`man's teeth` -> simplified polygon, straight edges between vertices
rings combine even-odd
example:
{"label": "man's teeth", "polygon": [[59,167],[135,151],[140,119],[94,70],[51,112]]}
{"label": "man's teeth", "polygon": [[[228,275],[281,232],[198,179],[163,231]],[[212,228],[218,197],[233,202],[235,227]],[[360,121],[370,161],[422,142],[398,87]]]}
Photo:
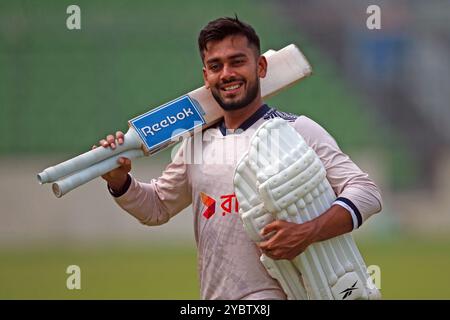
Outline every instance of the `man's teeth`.
{"label": "man's teeth", "polygon": [[242,85],[239,84],[237,84],[232,86],[226,87],[225,86],[225,91],[233,90],[238,88]]}

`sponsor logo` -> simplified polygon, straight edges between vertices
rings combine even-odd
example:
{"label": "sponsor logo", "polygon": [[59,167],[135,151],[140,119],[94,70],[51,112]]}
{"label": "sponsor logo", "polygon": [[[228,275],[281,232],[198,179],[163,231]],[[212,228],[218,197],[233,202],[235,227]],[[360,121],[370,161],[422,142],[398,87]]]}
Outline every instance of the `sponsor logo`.
{"label": "sponsor logo", "polygon": [[200,111],[201,109],[197,107],[194,101],[189,96],[185,95],[164,105],[150,111],[129,121],[130,125],[135,129],[144,143],[148,150],[152,150],[153,148],[157,148],[161,145],[167,143],[173,143],[178,141],[180,137],[190,132],[193,132],[195,128],[201,128],[205,121]]}
{"label": "sponsor logo", "polygon": [[356,285],[358,281],[356,281],[352,286],[346,289],[341,292],[340,293],[340,294],[344,294],[343,299],[342,297],[343,301],[345,299],[352,294],[353,291],[359,289],[356,286]]}
{"label": "sponsor logo", "polygon": [[158,123],[155,123],[151,126],[145,126],[140,129],[146,138],[150,133],[153,137],[155,134],[155,132],[157,132],[164,128],[166,128],[173,124],[175,124],[178,120],[182,120],[192,115],[193,117],[194,113],[190,107],[188,108],[183,108],[182,112],[178,112],[176,115],[168,116],[167,116],[162,120]]}
{"label": "sponsor logo", "polygon": [[[239,206],[238,201],[235,194],[220,195],[220,208],[222,211],[222,216],[227,216],[225,215],[236,213],[234,214],[239,214]],[[205,211],[201,214],[207,219],[209,219],[214,215],[216,211],[216,201],[214,198],[203,192],[200,192],[200,197],[202,202],[205,207]]]}
{"label": "sponsor logo", "polygon": [[207,219],[209,219],[213,214],[214,216],[215,210],[216,202],[213,198],[202,192],[201,191],[200,195],[202,203],[206,206],[206,208],[202,215]]}

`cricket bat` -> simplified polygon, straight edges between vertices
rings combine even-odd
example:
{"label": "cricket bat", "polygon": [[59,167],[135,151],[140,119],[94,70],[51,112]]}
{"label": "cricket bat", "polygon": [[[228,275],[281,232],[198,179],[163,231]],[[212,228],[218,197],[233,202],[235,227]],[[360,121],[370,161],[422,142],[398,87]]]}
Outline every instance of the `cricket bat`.
{"label": "cricket bat", "polygon": [[[152,155],[175,144],[183,137],[189,136],[196,132],[206,129],[221,120],[223,116],[223,111],[213,97],[210,91],[203,86],[163,105],[147,112],[132,119],[128,122],[129,128],[125,135],[123,145],[117,145],[116,149],[99,147],[56,165],[46,169],[37,175],[40,184],[51,183],[53,192],[58,198],[81,185],[120,166],[117,161],[119,157],[125,157],[131,159]],[[266,77],[261,79],[261,92],[263,99],[274,95],[280,91],[294,84],[312,73],[312,68],[298,47],[292,44],[277,51],[270,50],[263,54],[267,60],[268,64]]]}

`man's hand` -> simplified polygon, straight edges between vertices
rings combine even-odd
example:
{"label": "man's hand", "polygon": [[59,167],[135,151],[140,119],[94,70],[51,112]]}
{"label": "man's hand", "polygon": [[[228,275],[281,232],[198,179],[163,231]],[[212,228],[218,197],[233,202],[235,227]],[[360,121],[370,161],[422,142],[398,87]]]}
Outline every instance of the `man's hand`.
{"label": "man's hand", "polygon": [[316,225],[314,221],[309,221],[305,223],[301,224],[294,223],[281,220],[276,220],[265,226],[261,232],[262,236],[266,236],[273,233],[268,240],[260,242],[259,246],[266,255],[274,259],[284,259],[291,260],[301,253],[305,251],[308,246],[312,243],[316,232]]}
{"label": "man's hand", "polygon": [[[121,190],[125,183],[127,179],[128,172],[132,171],[131,170],[131,160],[127,158],[123,157],[119,157],[118,162],[121,166],[113,170],[108,172],[101,177],[107,181],[109,186],[112,190],[117,191]],[[112,135],[108,135],[105,139],[100,140],[99,143],[102,147],[106,148],[111,147],[111,149],[115,149],[117,145],[120,145],[124,143],[124,133],[120,131],[116,131],[116,138]],[[95,144],[92,149],[98,148]]]}
{"label": "man's hand", "polygon": [[328,210],[318,217],[307,222],[299,224],[278,220],[272,222],[265,226],[261,232],[262,236],[271,236],[268,240],[260,242],[259,246],[266,255],[274,259],[286,259],[291,260],[301,253],[305,251],[308,246],[313,243],[326,240],[350,232],[353,228],[353,224],[351,214],[344,208],[338,205],[333,205]]}

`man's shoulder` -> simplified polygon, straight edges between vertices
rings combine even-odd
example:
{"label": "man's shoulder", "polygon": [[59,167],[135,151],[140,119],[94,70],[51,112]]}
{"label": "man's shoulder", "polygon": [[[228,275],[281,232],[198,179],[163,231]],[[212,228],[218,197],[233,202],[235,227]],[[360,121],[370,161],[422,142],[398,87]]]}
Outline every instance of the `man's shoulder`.
{"label": "man's shoulder", "polygon": [[263,116],[264,122],[274,118],[280,118],[285,120],[289,122],[297,132],[303,136],[307,141],[311,142],[317,140],[324,140],[333,139],[325,129],[318,123],[309,117],[305,115],[300,115],[292,113],[281,111],[273,107]]}
{"label": "man's shoulder", "polygon": [[265,120],[269,120],[275,118],[279,118],[292,122],[296,121],[300,116],[296,114],[287,112],[281,111],[273,107],[272,107],[264,114],[263,119]]}
{"label": "man's shoulder", "polygon": [[317,126],[318,124],[313,120],[307,116],[278,110],[277,108],[272,107],[264,114],[263,118],[266,122],[267,121],[274,118],[280,118],[285,120],[289,122],[296,128],[309,128]]}

